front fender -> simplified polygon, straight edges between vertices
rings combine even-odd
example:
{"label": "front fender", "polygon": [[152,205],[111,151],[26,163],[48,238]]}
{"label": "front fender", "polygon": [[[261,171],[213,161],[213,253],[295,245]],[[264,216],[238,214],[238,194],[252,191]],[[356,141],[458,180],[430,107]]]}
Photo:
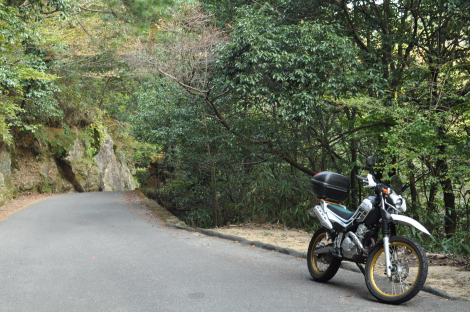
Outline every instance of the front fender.
{"label": "front fender", "polygon": [[417,221],[409,217],[401,215],[393,214],[391,214],[392,223],[400,225],[405,225],[412,226],[425,233],[431,236],[431,235],[426,228]]}

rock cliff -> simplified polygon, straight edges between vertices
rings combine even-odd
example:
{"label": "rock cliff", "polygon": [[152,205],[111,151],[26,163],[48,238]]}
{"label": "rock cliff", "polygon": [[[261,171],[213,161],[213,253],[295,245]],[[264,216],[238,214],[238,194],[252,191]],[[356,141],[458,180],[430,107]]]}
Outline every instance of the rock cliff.
{"label": "rock cliff", "polygon": [[66,165],[70,169],[64,168],[64,171],[71,170],[71,182],[77,192],[91,191],[111,191],[134,190],[136,186],[133,177],[124,157],[115,152],[113,139],[107,134],[106,134],[98,152],[93,158],[93,161],[87,161],[84,144],[77,139],[74,143],[74,148],[65,159]]}
{"label": "rock cliff", "polygon": [[9,200],[11,196],[8,188],[11,183],[11,158],[9,150],[5,143],[0,143],[0,205]]}
{"label": "rock cliff", "polygon": [[[133,176],[134,166],[126,162],[126,158],[116,149],[110,134],[105,134],[95,155],[90,155],[86,148],[86,144],[77,137],[68,151],[62,157],[43,151],[39,154],[27,148],[10,148],[4,143],[0,142],[0,206],[11,199],[16,193],[21,192],[56,193],[69,192],[113,191],[134,190],[136,186]],[[47,150],[47,146],[42,148]]]}

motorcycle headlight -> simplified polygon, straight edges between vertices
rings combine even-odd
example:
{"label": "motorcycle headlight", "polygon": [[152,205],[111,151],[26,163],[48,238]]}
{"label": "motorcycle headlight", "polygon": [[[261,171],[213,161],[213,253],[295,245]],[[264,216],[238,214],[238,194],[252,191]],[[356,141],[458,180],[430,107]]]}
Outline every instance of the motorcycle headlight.
{"label": "motorcycle headlight", "polygon": [[394,193],[393,192],[390,196],[391,201],[396,210],[400,212],[405,212],[406,210],[406,203],[404,199],[403,199],[401,195],[397,195]]}
{"label": "motorcycle headlight", "polygon": [[404,212],[406,211],[406,203],[404,199],[400,196],[399,197],[396,202],[396,207],[399,211]]}
{"label": "motorcycle headlight", "polygon": [[403,200],[402,198],[398,198],[395,203],[396,208],[401,211],[401,207],[402,207]]}

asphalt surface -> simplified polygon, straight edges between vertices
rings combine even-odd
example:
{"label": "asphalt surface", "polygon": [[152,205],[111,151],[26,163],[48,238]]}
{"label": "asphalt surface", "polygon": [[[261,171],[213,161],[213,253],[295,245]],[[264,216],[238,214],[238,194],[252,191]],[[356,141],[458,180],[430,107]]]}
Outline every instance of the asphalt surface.
{"label": "asphalt surface", "polygon": [[305,259],[243,245],[230,241],[168,227],[162,222],[148,215],[146,210],[132,193],[120,192],[57,195],[31,205],[11,215],[0,226],[0,311],[339,311],[442,311],[447,310],[470,311],[470,302],[447,300],[421,291],[413,300],[399,306],[391,306],[378,303],[368,292],[362,275],[342,269],[328,284],[322,284],[312,281],[308,272]]}

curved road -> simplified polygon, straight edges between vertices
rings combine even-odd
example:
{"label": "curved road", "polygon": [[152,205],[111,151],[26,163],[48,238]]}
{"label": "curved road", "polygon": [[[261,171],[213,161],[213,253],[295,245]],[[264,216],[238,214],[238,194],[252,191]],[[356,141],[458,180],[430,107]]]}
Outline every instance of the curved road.
{"label": "curved road", "polygon": [[414,300],[397,307],[380,304],[370,295],[360,274],[342,270],[326,285],[311,281],[304,259],[244,246],[233,242],[204,236],[168,227],[149,215],[137,196],[130,192],[102,192],[98,193],[65,194],[47,198],[11,215],[0,224],[0,311],[263,311],[435,311],[452,310],[469,311],[470,303],[463,301],[449,301],[421,292]]}

